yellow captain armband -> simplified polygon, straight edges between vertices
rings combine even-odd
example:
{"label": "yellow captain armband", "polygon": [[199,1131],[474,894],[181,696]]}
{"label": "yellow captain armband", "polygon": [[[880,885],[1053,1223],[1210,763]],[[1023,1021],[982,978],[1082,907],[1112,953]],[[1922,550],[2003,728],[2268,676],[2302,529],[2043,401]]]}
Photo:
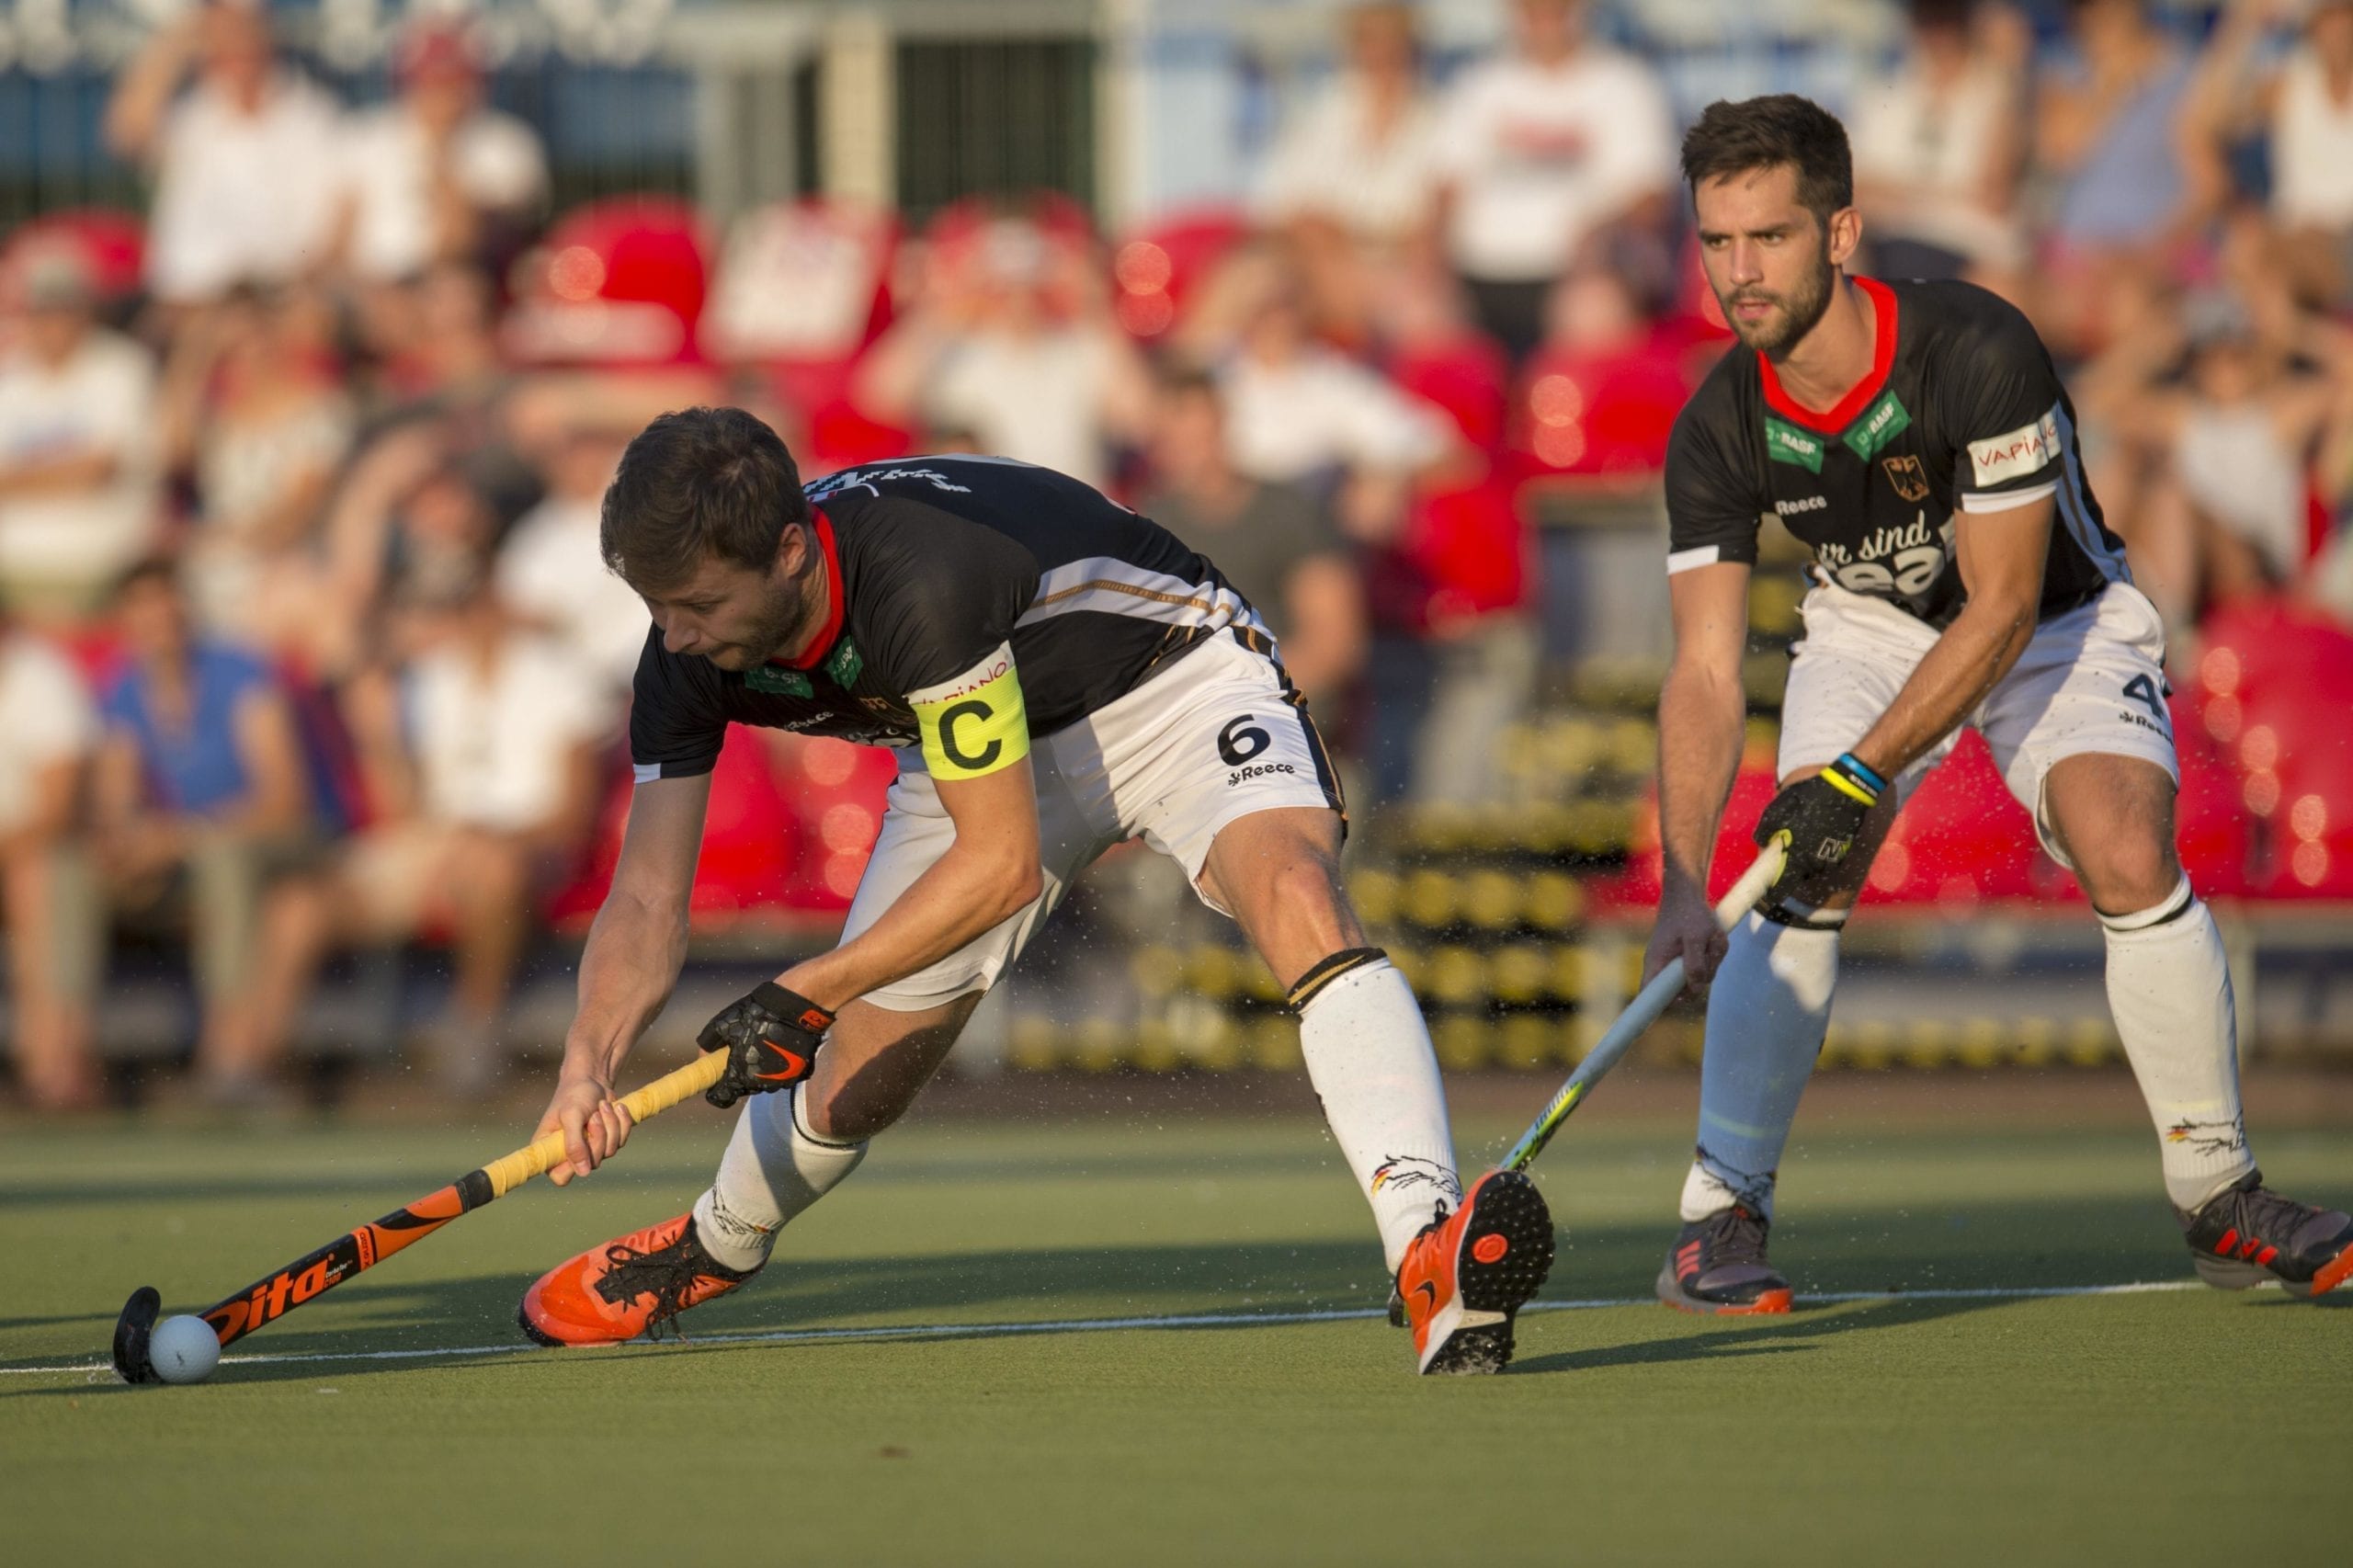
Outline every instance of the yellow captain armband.
{"label": "yellow captain armband", "polygon": [[959,779],[984,777],[1026,757],[1030,751],[1026,710],[1009,644],[1001,644],[970,669],[948,681],[910,694],[907,699],[916,716],[926,764],[935,778]]}

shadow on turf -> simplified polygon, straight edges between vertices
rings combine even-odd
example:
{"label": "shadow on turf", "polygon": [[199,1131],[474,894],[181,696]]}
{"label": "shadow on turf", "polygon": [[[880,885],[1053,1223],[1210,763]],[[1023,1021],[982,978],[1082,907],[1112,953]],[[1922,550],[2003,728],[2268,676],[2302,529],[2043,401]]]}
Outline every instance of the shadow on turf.
{"label": "shadow on turf", "polygon": [[[696,1312],[691,1324],[701,1334],[740,1334],[804,1324],[871,1324],[886,1314],[920,1322],[1370,1309],[1381,1301],[1380,1264],[1369,1234],[1361,1241],[1250,1242],[1222,1245],[1029,1248],[963,1254],[778,1262],[756,1286]],[[1805,1212],[1776,1229],[1775,1256],[1807,1289],[1829,1291],[2081,1285],[2182,1277],[2187,1261],[2161,1199],[2054,1199],[1941,1205],[1934,1212]],[[270,1328],[239,1348],[264,1355],[517,1344],[514,1307],[542,1258],[517,1258],[515,1270],[450,1281],[403,1283],[394,1264]],[[2002,1304],[1993,1300],[1875,1303],[1869,1312],[1802,1313],[1769,1325],[1716,1325],[1685,1337],[1533,1358],[1526,1367],[1543,1369],[1787,1351],[1826,1331],[1914,1323]],[[1645,1299],[1673,1224],[1568,1227],[1546,1295],[1553,1299]],[[240,1381],[369,1376],[449,1366],[448,1359],[253,1365],[232,1369]],[[1574,1222],[1574,1195],[1555,1184],[1555,1210]],[[65,1391],[54,1388],[0,1391],[0,1399]],[[2264,1291],[2267,1303],[2301,1305]]]}
{"label": "shadow on turf", "polygon": [[2010,1303],[1997,1299],[1893,1301],[1860,1303],[1830,1303],[1810,1308],[1801,1300],[1798,1310],[1786,1316],[1692,1320],[1714,1326],[1670,1339],[1651,1340],[1540,1355],[1514,1362],[1514,1374],[1589,1371],[1608,1368],[1733,1358],[1801,1352],[1811,1347],[1809,1342],[1833,1335],[1912,1326]]}

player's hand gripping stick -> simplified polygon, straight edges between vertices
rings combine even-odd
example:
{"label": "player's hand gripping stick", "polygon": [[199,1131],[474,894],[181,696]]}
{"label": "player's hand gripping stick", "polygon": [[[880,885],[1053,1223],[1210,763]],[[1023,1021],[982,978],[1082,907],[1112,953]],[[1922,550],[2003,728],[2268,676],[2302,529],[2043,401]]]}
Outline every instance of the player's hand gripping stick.
{"label": "player's hand gripping stick", "polygon": [[780,1089],[809,1076],[817,1047],[836,1016],[814,1002],[772,982],[765,982],[714,1017],[701,1030],[697,1041],[701,1050],[722,1055],[728,1065],[704,1096],[715,1108],[726,1109],[746,1096]]}
{"label": "player's hand gripping stick", "polygon": [[[551,1169],[566,1159],[563,1133],[551,1132],[461,1177],[455,1182],[373,1222],[360,1226],[221,1301],[201,1314],[225,1346],[459,1218]],[[730,1058],[712,1051],[639,1088],[620,1102],[634,1122],[642,1122],[710,1088],[728,1071]],[[113,1367],[130,1383],[158,1381],[148,1354],[148,1337],[161,1309],[160,1292],[143,1286],[132,1294],[119,1318],[112,1346]]]}
{"label": "player's hand gripping stick", "polygon": [[[1609,1072],[1684,988],[1686,966],[1679,956],[1670,960],[1639,993],[1599,1040],[1532,1124],[1524,1131],[1503,1160],[1500,1168],[1522,1171],[1535,1159],[1594,1085]],[[1768,839],[1760,855],[1713,909],[1718,925],[1727,930],[1746,914],[1779,879],[1785,860],[1787,838],[1778,834]]]}
{"label": "player's hand gripping stick", "polygon": [[1869,814],[1887,788],[1885,779],[1848,753],[1841,756],[1819,772],[1779,790],[1761,814],[1753,838],[1762,848],[1779,836],[1788,848],[1788,875],[1778,890],[1785,896],[1818,909],[1859,885],[1863,863],[1851,856]]}

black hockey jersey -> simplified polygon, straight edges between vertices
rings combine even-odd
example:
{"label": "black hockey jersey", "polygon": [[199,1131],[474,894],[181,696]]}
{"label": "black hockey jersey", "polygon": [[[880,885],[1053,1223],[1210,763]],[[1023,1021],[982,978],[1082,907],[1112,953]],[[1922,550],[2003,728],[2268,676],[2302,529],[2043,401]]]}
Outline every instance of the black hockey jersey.
{"label": "black hockey jersey", "polygon": [[2111,581],[2129,580],[2120,540],[2107,528],[2084,476],[2071,403],[2036,332],[2018,310],[1977,286],[1955,282],[1858,282],[1877,314],[1872,371],[1832,411],[1806,410],[1783,392],[1769,362],[1743,346],[1727,352],[1678,417],[1670,443],[1665,478],[1670,524],[1670,574],[1719,562],[1755,562],[1761,519],[1774,515],[1814,551],[1816,579],[1891,602],[1933,627],[1949,624],[1967,597],[1953,549],[1955,513],[1993,511],[2052,495],[2057,506],[2040,614],[2045,619],[2090,601]]}
{"label": "black hockey jersey", "polygon": [[1027,754],[1029,735],[1052,733],[1118,699],[1201,639],[1230,631],[1271,653],[1272,643],[1256,614],[1208,562],[1165,530],[1080,482],[1042,467],[963,455],[923,457],[845,470],[804,485],[834,590],[827,624],[802,660],[740,672],[665,649],[658,626],[649,636],[636,677],[630,740],[639,781],[710,772],[730,722],[763,725],[893,747],[920,745],[934,775],[956,778],[991,771]]}

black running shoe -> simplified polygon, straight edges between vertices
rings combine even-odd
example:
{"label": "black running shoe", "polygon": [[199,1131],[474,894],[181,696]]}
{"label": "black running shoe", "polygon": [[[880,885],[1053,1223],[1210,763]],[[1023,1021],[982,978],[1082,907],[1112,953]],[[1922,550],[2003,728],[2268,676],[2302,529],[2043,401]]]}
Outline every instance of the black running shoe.
{"label": "black running shoe", "polygon": [[1790,1283],[1770,1266],[1765,1251],[1769,1221],[1743,1205],[1736,1204],[1697,1221],[1684,1223],[1657,1278],[1655,1290],[1662,1302],[1682,1311],[1722,1315],[1783,1313],[1790,1312],[1792,1300]]}
{"label": "black running shoe", "polygon": [[2353,1217],[2292,1201],[2263,1187],[2260,1171],[2254,1171],[2191,1213],[2177,1210],[2198,1273],[2209,1285],[2226,1290],[2243,1290],[2275,1279],[2290,1294],[2315,1297],[2353,1277]]}

